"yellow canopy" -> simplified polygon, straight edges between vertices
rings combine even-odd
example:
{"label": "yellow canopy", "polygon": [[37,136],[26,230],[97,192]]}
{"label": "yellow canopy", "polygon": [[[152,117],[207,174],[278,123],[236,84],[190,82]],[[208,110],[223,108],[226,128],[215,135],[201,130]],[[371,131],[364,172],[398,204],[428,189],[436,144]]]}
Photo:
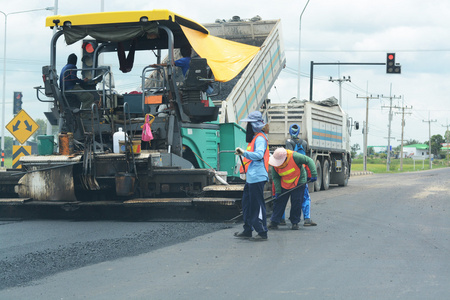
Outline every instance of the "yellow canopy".
{"label": "yellow canopy", "polygon": [[200,57],[205,58],[213,73],[216,81],[226,82],[232,79],[240,73],[258,52],[261,48],[253,46],[231,41],[217,37],[194,30],[188,28],[181,25],[180,26],[191,45],[193,49],[197,52]]}

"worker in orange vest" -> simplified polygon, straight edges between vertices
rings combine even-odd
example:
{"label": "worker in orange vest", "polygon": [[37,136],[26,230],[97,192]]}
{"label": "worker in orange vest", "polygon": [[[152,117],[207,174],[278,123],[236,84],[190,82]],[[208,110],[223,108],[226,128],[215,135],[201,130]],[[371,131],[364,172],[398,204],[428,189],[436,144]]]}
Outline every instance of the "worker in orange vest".
{"label": "worker in orange vest", "polygon": [[[269,125],[264,123],[262,115],[259,111],[254,111],[248,115],[246,119],[241,120],[247,123],[246,141],[249,143],[245,151],[241,148],[236,148],[235,154],[243,157],[242,165],[239,172],[246,174],[246,181],[244,188],[242,199],[242,203],[243,219],[244,223],[242,232],[237,232],[233,235],[238,238],[245,238],[254,241],[263,241],[267,240],[267,229],[266,210],[264,196],[264,187],[268,179],[269,161],[269,151],[267,135]],[[257,232],[256,236],[252,237],[252,230]]]}
{"label": "worker in orange vest", "polygon": [[[299,230],[298,222],[300,222],[301,212],[301,207],[305,191],[305,187],[307,180],[307,174],[303,165],[308,166],[311,172],[310,182],[317,181],[317,172],[313,160],[307,156],[284,148],[277,148],[269,159],[269,163],[271,166],[272,179],[275,187],[276,197],[270,222],[268,229],[278,229],[278,225],[286,208],[286,204],[290,196],[291,202],[290,216],[289,218],[292,225],[291,230]],[[283,196],[277,196],[283,194]],[[285,192],[292,191],[289,193]]]}

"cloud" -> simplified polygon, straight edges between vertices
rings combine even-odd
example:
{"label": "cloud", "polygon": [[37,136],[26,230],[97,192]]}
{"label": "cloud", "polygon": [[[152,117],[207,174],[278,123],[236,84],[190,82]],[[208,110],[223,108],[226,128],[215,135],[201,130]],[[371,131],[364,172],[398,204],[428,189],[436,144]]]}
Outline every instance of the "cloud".
{"label": "cloud", "polygon": [[[385,62],[387,52],[395,52],[397,61],[402,67],[402,75],[385,74],[385,66],[315,66],[314,71],[314,99],[323,99],[339,95],[339,84],[328,81],[330,76],[337,78],[350,75],[353,81],[341,83],[343,108],[362,123],[365,119],[365,101],[355,95],[363,96],[367,93],[375,95],[389,95],[391,84],[393,94],[402,96],[404,102],[396,105],[411,105],[415,108],[406,119],[405,136],[423,142],[428,140],[428,126],[422,120],[430,117],[439,121],[432,128],[432,134],[444,134],[444,129],[441,125],[447,123],[449,86],[447,82],[449,77],[450,43],[450,1],[382,0],[377,1],[361,0],[314,0],[309,3],[302,17],[301,32],[301,98],[309,98],[309,80],[310,62]],[[177,1],[153,2],[137,0],[127,2],[125,8],[122,0],[104,0],[105,11],[136,10],[151,10],[157,8],[165,8],[202,23],[211,23],[218,19],[228,19],[236,15],[242,18],[250,18],[258,14],[265,20],[282,19],[284,43],[286,49],[287,67],[282,72],[269,96],[274,102],[284,102],[297,95],[297,86],[300,15],[307,1],[242,1],[232,0],[219,2],[203,1]],[[22,91],[24,95],[24,109],[34,118],[44,118],[43,111],[47,110],[47,104],[36,100],[34,86],[42,84],[41,67],[49,64],[50,39],[52,31],[44,26],[45,17],[53,13],[48,11],[38,11],[8,16],[6,112],[8,123],[12,107],[12,91]],[[381,101],[373,100],[370,104],[369,119],[370,129],[369,144],[386,144],[388,117],[386,111],[381,108]],[[84,0],[77,1],[59,0],[59,15],[99,12],[101,2]],[[54,6],[54,0],[36,1],[26,0],[3,3],[0,9],[6,13]],[[116,84],[121,91],[130,91],[139,87],[139,74],[122,78],[116,75]],[[58,69],[63,66],[69,53],[80,53],[80,45],[68,46],[61,42],[57,49],[59,56],[57,63]],[[392,124],[392,132],[401,132],[399,115],[395,115]],[[354,132],[353,140],[362,146],[362,134]],[[152,61],[137,62],[136,66],[140,67]],[[0,38],[3,37],[3,24],[0,20]],[[114,57],[107,61],[114,64]]]}

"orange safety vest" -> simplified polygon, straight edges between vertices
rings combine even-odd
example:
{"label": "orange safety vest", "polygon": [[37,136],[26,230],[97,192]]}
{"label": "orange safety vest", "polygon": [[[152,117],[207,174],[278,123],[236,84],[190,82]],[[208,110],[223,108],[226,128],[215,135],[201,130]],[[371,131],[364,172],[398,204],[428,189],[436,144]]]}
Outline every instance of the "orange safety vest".
{"label": "orange safety vest", "polygon": [[281,168],[279,167],[274,167],[274,169],[281,177],[281,187],[287,190],[291,189],[297,186],[299,180],[301,175],[301,169],[295,162],[293,158],[293,151],[289,150],[285,150],[287,151],[287,165]]}
{"label": "orange safety vest", "polygon": [[[254,137],[247,147],[246,150],[247,151],[253,152],[254,150],[256,138],[259,136],[261,136],[268,142],[267,138],[263,133],[259,132]],[[240,165],[240,173],[242,174],[247,173],[248,167],[252,160],[248,159],[244,157],[243,160],[243,164],[244,166]],[[269,162],[268,164],[269,158],[269,148],[268,143],[267,143],[267,147],[264,153],[264,158],[263,156],[266,171],[268,172],[269,170]],[[245,170],[244,169],[245,166]]]}

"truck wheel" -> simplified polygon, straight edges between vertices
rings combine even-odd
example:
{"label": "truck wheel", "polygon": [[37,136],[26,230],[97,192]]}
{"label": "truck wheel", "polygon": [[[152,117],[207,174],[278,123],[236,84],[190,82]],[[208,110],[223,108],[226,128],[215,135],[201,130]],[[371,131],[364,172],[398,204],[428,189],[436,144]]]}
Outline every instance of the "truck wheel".
{"label": "truck wheel", "polygon": [[340,183],[339,186],[347,186],[348,185],[348,181],[349,179],[347,175],[346,175],[344,180],[343,183]]}
{"label": "truck wheel", "polygon": [[316,166],[317,175],[317,179],[314,183],[314,190],[316,191],[320,191],[322,183],[322,171],[321,164],[319,160],[316,160],[315,164]]}
{"label": "truck wheel", "polygon": [[347,186],[348,184],[349,177],[350,171],[350,167],[349,169],[348,164],[349,163],[345,162],[345,171],[344,178],[339,184],[339,186]]}
{"label": "truck wheel", "polygon": [[321,189],[323,190],[327,190],[329,189],[330,181],[330,165],[328,160],[324,160],[322,172],[322,185]]}

